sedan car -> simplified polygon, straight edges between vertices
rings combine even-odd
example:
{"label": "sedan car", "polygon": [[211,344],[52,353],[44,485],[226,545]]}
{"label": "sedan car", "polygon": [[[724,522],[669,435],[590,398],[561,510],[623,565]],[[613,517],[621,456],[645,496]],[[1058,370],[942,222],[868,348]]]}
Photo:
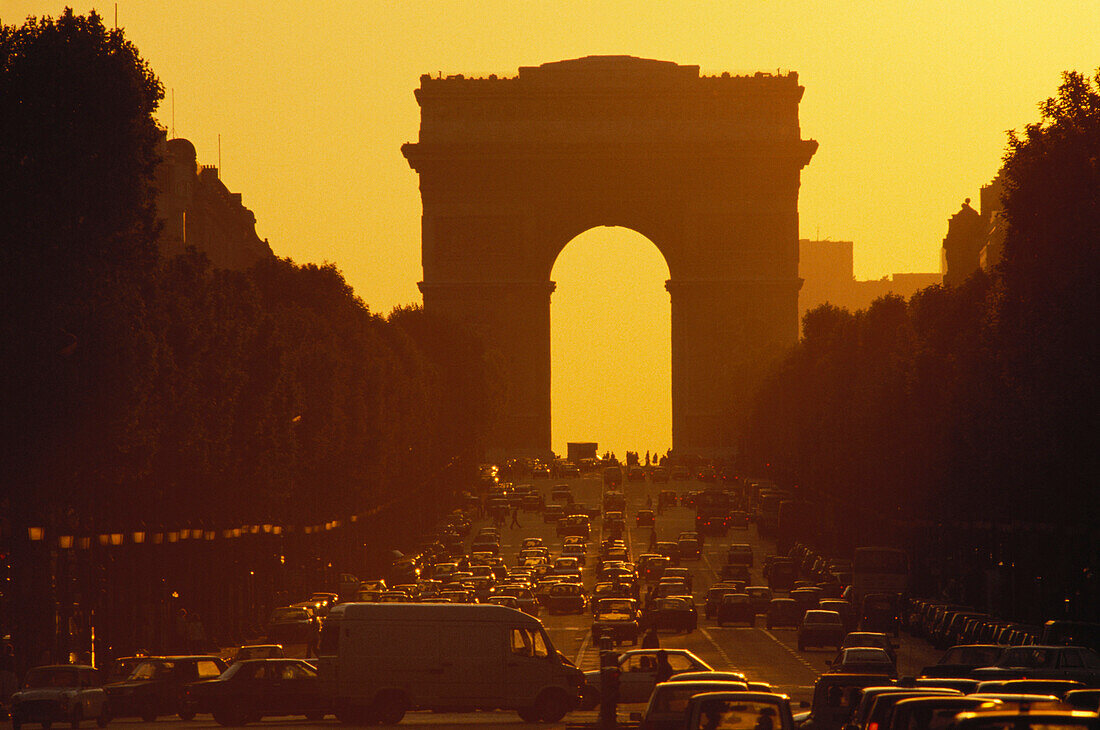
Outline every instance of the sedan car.
{"label": "sedan car", "polygon": [[646,629],[652,628],[658,630],[671,630],[680,633],[691,633],[697,628],[698,620],[697,609],[689,596],[673,596],[665,598],[658,598],[652,602],[652,606],[647,608],[643,614],[641,622]]}
{"label": "sedan car", "polygon": [[48,727],[55,722],[69,722],[76,728],[83,719],[94,719],[100,727],[106,727],[111,717],[107,697],[95,668],[84,665],[48,665],[30,669],[27,673],[21,689],[12,694],[10,701],[10,712],[13,730],[19,730],[24,723],[33,722]]}
{"label": "sedan car", "polygon": [[789,696],[774,693],[717,691],[697,694],[690,698],[684,712],[686,723],[682,722],[679,727],[691,730],[706,730],[710,728],[753,728],[757,730],[793,730],[794,725]]}
{"label": "sedan car", "polygon": [[587,597],[582,586],[578,584],[562,582],[550,587],[546,603],[549,614],[583,614],[587,607]]}
{"label": "sedan car", "polygon": [[694,695],[706,692],[733,691],[748,691],[747,683],[732,681],[715,681],[696,680],[690,681],[663,682],[656,685],[650,697],[639,730],[679,730],[684,726],[685,712],[689,701]]}
{"label": "sedan car", "polygon": [[152,657],[138,665],[126,681],[111,683],[105,686],[112,715],[116,717],[139,717],[146,723],[151,723],[159,716],[177,714],[184,720],[191,720],[196,710],[186,697],[185,687],[196,681],[218,677],[226,668],[226,664],[217,656],[169,656],[165,657]]}
{"label": "sedan car", "polygon": [[839,650],[844,641],[846,633],[844,625],[840,614],[834,611],[818,610],[810,610],[805,612],[798,630],[798,649],[802,651],[811,646],[835,647]]}
{"label": "sedan car", "polygon": [[756,613],[749,596],[743,593],[731,593],[723,596],[717,608],[716,616],[718,625],[723,626],[727,623],[744,623],[755,627]]}
{"label": "sedan car", "polygon": [[217,678],[192,684],[186,689],[198,712],[211,712],[216,722],[222,725],[236,725],[258,721],[267,716],[300,715],[311,721],[320,721],[331,709],[328,700],[322,690],[316,669],[301,659],[262,659],[236,662]]}
{"label": "sedan car", "polygon": [[798,627],[802,614],[796,602],[789,598],[773,598],[770,602],[767,611],[766,627],[770,629],[779,626]]}
{"label": "sedan car", "polygon": [[655,515],[653,509],[639,509],[636,514],[636,525],[639,527],[653,527],[655,524]]}
{"label": "sedan car", "polygon": [[592,631],[593,643],[597,644],[601,637],[609,637],[615,645],[627,641],[633,645],[637,644],[639,633],[639,613],[636,600],[625,598],[602,598],[594,603]]}
{"label": "sedan car", "polygon": [[710,619],[714,619],[717,615],[717,609],[725,595],[741,592],[735,586],[729,585],[716,585],[707,590],[704,601],[704,608],[705,618]]}
{"label": "sedan car", "polygon": [[971,677],[982,680],[1026,678],[1035,679],[1062,679],[1080,681],[1091,687],[1100,686],[1100,656],[1090,649],[1080,647],[1031,645],[1007,647],[995,665],[973,669]]}
{"label": "sedan car", "polygon": [[841,650],[836,657],[830,663],[828,673],[861,674],[881,674],[891,678],[897,678],[896,668],[890,656],[884,650],[875,648],[850,648]]}
{"label": "sedan car", "polygon": [[[685,672],[713,671],[711,667],[690,651],[682,649],[637,649],[624,652],[619,657],[618,668],[620,673],[619,690],[619,703],[637,703],[646,702],[656,684],[657,662],[657,653],[663,651],[672,669],[673,675]],[[599,703],[601,691],[601,670],[585,671],[585,681],[581,691],[581,709],[594,709]]]}

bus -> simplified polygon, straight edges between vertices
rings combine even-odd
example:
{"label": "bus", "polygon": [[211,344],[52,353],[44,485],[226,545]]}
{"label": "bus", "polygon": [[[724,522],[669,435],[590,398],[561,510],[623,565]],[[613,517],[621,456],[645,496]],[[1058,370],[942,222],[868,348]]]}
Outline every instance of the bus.
{"label": "bus", "polygon": [[909,573],[909,556],[905,550],[887,547],[857,547],[853,556],[853,577],[852,581],[853,605],[859,607],[865,595],[872,593],[904,594],[908,591]]}

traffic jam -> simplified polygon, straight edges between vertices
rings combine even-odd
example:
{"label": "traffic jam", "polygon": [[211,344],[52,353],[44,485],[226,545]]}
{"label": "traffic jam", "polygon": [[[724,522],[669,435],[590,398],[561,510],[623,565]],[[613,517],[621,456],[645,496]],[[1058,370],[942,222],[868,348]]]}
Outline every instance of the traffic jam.
{"label": "traffic jam", "polygon": [[908,590],[909,556],[896,547],[864,546],[844,556],[827,556],[798,541],[779,554],[774,538],[774,512],[791,496],[765,480],[727,478],[715,467],[542,464],[531,462],[522,470],[529,479],[503,482],[494,466],[483,466],[479,488],[411,553],[395,552],[387,575],[351,577],[273,611],[262,641],[209,654],[124,657],[107,668],[51,664],[30,670],[6,700],[12,728],[65,722],[73,727],[177,721],[237,726],[265,721],[376,725],[449,723],[459,727],[508,722],[657,729],[818,730],[936,730],[1097,729],[1100,700],[1100,625],[1057,620],[1029,626]]}

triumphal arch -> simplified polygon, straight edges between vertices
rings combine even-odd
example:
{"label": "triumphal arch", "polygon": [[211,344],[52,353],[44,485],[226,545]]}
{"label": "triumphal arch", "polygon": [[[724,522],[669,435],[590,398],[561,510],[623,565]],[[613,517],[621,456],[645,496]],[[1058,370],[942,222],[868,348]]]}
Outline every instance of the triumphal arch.
{"label": "triumphal arch", "polygon": [[421,77],[415,96],[421,108],[420,139],[401,148],[419,178],[422,204],[423,307],[471,325],[501,355],[505,381],[504,412],[490,446],[513,452],[549,452],[551,439],[550,330],[551,271],[559,252],[574,237],[595,226],[623,226],[645,235],[661,250],[670,271],[673,449],[681,453],[725,453],[737,442],[736,422],[768,364],[797,340],[799,174],[817,149],[816,141],[801,139],[798,110],[803,90],[795,73],[702,76],[697,66],[623,56],[594,56],[520,68],[511,78]]}

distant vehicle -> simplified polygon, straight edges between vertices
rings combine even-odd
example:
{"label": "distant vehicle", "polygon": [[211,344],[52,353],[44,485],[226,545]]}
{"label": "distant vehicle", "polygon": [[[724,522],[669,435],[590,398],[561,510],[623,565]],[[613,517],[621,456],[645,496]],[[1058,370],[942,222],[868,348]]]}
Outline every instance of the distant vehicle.
{"label": "distant vehicle", "polygon": [[663,509],[676,506],[678,501],[678,497],[676,492],[672,490],[661,490],[658,495],[658,508],[663,510]]}
{"label": "distant vehicle", "polygon": [[689,481],[692,477],[690,470],[684,466],[674,466],[671,471],[671,479],[677,481]]}
{"label": "distant vehicle", "polygon": [[986,644],[978,645],[962,645],[950,647],[940,658],[936,664],[924,668],[920,675],[924,677],[949,678],[951,677],[969,678],[972,670],[976,668],[995,665],[1006,648],[1000,645]]}
{"label": "distant vehicle", "polygon": [[855,549],[852,565],[852,581],[853,605],[862,606],[864,596],[874,593],[889,593],[900,595],[908,592],[909,570],[909,558],[905,550],[886,547],[860,547]]}
{"label": "distant vehicle", "polygon": [[873,648],[850,648],[841,650],[836,657],[830,663],[829,673],[862,674],[881,674],[891,678],[897,678],[897,670],[888,653],[881,649]]}
{"label": "distant vehicle", "polygon": [[719,626],[723,626],[727,623],[745,623],[750,626],[755,626],[756,620],[756,612],[748,595],[743,593],[730,593],[723,596],[716,609],[716,618]]}
{"label": "distant vehicle", "polygon": [[863,595],[860,613],[860,628],[865,631],[890,633],[898,637],[900,630],[900,595],[893,593],[870,593]]}
{"label": "distant vehicle", "polygon": [[245,645],[240,647],[235,654],[233,661],[235,662],[256,659],[281,658],[285,656],[283,646],[278,644],[260,644],[258,645]]}
{"label": "distant vehicle", "polygon": [[588,538],[591,531],[590,520],[587,516],[577,515],[565,517],[558,521],[557,532],[558,536],[564,536],[577,535]]}
{"label": "distant vehicle", "polygon": [[878,632],[849,632],[844,636],[843,641],[839,648],[873,647],[882,649],[888,653],[893,661],[897,661],[896,651],[897,647],[893,643],[887,634]]}
{"label": "distant vehicle", "polygon": [[734,543],[730,545],[727,552],[727,562],[733,564],[741,564],[746,565],[751,569],[754,565],[754,554],[751,545]]}
{"label": "distant vehicle", "polygon": [[797,603],[791,598],[773,598],[768,606],[766,624],[768,629],[780,626],[785,626],[797,628],[802,616]]}
{"label": "distant vehicle", "polygon": [[700,493],[695,500],[696,515],[695,524],[695,530],[700,534],[715,534],[724,535],[728,533],[731,508],[731,498],[727,492],[713,489],[709,489]]}
{"label": "distant vehicle", "polygon": [[698,620],[697,611],[690,596],[672,596],[656,599],[651,607],[647,607],[643,612],[641,621],[647,630],[651,628],[658,630],[671,630],[680,633],[692,633],[697,627]]}
{"label": "distant vehicle", "polygon": [[598,644],[600,637],[608,637],[616,644],[628,641],[633,645],[637,644],[639,633],[639,614],[636,600],[624,598],[603,598],[594,602],[592,632],[593,643]]}
{"label": "distant vehicle", "polygon": [[819,647],[835,647],[839,650],[843,644],[846,632],[840,614],[834,611],[818,610],[810,610],[805,612],[798,630],[798,647],[801,651],[810,646]]}
{"label": "distant vehicle", "polygon": [[788,558],[778,558],[773,561],[768,569],[767,578],[769,587],[774,591],[788,591],[792,588],[796,575],[796,570],[792,561]]}
{"label": "distant vehicle", "polygon": [[629,467],[627,474],[627,481],[645,481],[646,475],[645,471],[639,466]]}
{"label": "distant vehicle", "polygon": [[731,585],[715,585],[707,590],[704,601],[704,610],[705,618],[710,619],[716,618],[718,607],[725,595],[739,592],[738,587]]}
{"label": "distant vehicle", "polygon": [[994,665],[973,669],[970,677],[981,680],[1012,679],[1022,678],[1035,679],[1060,679],[1080,681],[1090,687],[1100,686],[1100,655],[1089,649],[1080,647],[1028,645],[1007,647]]}
{"label": "distant vehicle", "polygon": [[564,507],[560,504],[546,504],[542,513],[544,523],[557,523],[564,515]]}
{"label": "distant vehicle", "polygon": [[755,614],[766,613],[771,600],[773,596],[771,589],[765,586],[747,586],[744,591],[749,597]]}
{"label": "distant vehicle", "polygon": [[578,614],[583,614],[587,607],[587,597],[582,586],[574,583],[558,583],[550,588],[547,603],[548,613],[552,615],[573,613]]}
{"label": "distant vehicle", "polygon": [[603,472],[603,481],[606,487],[617,487],[622,485],[622,471],[620,467],[616,466],[607,466]]}
{"label": "distant vehicle", "polygon": [[636,514],[636,527],[653,527],[655,524],[655,515],[653,509],[640,509]]}
{"label": "distant vehicle", "polygon": [[10,702],[10,712],[13,730],[18,730],[24,723],[40,723],[47,729],[53,723],[70,722],[75,729],[82,720],[94,719],[99,727],[106,727],[112,716],[107,697],[96,669],[86,665],[47,665],[33,668],[27,671],[22,687],[11,695]]}
{"label": "distant vehicle", "polygon": [[670,478],[669,470],[663,467],[656,467],[651,473],[651,480],[655,483],[667,483]]}
{"label": "distant vehicle", "polygon": [[571,489],[567,484],[554,485],[551,489],[551,502],[564,505],[573,503],[573,497]]}

